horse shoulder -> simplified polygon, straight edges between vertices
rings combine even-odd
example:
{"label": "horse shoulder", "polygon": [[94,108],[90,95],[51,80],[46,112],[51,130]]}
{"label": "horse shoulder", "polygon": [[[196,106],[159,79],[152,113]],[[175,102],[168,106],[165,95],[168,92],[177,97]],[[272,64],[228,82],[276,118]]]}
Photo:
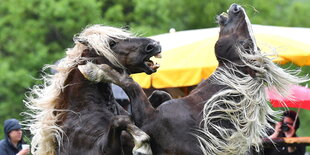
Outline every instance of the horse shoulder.
{"label": "horse shoulder", "polygon": [[[156,109],[157,112],[152,123],[148,122],[147,124],[143,126],[143,130],[150,134],[153,140],[154,147],[154,153],[161,154],[155,151],[165,151],[169,150],[168,152],[164,152],[164,154],[193,154],[193,152],[198,152],[199,148],[187,147],[188,146],[192,146],[191,143],[197,143],[196,138],[192,135],[198,127],[198,121],[196,116],[193,112],[191,108],[186,102],[181,99],[174,99],[165,102]],[[173,152],[177,150],[179,152]]]}

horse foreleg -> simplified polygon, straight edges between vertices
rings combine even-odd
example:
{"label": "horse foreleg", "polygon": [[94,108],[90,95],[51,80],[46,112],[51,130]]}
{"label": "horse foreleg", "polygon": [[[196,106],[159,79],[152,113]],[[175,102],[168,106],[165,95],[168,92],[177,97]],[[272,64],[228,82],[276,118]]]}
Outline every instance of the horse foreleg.
{"label": "horse foreleg", "polygon": [[122,146],[121,135],[122,135],[122,131],[127,129],[126,128],[128,123],[131,123],[130,119],[126,117],[121,115],[116,115],[118,116],[115,116],[111,119],[110,126],[109,126],[107,134],[100,140],[101,144],[102,153],[108,155],[122,155],[124,154]]}
{"label": "horse foreleg", "polygon": [[136,126],[133,123],[129,117],[125,115],[117,115],[112,118],[111,124],[105,143],[106,154],[124,154],[123,150],[121,148],[122,143],[120,139],[121,139],[121,132],[125,130],[126,131],[133,137],[134,145],[134,147],[132,151],[133,155],[152,155],[151,146],[150,148],[149,141],[150,137],[144,132]]}
{"label": "horse foreleg", "polygon": [[134,155],[152,155],[152,151],[149,143],[150,137],[144,132],[136,126],[133,124],[128,124],[127,128],[127,132],[132,135],[133,139],[134,139],[134,143],[135,145],[132,152],[133,154]]}
{"label": "horse foreleg", "polygon": [[147,117],[153,114],[155,111],[153,107],[149,101],[146,95],[138,83],[137,83],[126,73],[120,73],[115,70],[109,66],[105,64],[103,64],[97,65],[90,62],[89,62],[85,65],[79,65],[78,67],[81,72],[84,76],[86,78],[94,82],[104,81],[107,82],[112,82],[121,87],[126,93],[130,99],[133,113],[132,114],[134,121],[137,126],[142,126],[142,124],[146,118]]}

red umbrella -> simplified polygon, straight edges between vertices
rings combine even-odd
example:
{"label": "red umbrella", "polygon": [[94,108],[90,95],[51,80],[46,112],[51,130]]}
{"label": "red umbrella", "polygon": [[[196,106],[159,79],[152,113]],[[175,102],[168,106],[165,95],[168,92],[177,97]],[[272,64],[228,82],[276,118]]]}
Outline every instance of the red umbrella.
{"label": "red umbrella", "polygon": [[273,107],[284,107],[297,108],[301,108],[305,109],[310,110],[310,89],[308,88],[296,85],[292,85],[291,88],[290,93],[291,91],[290,97],[283,97],[275,91],[272,89],[267,89],[267,95]]}

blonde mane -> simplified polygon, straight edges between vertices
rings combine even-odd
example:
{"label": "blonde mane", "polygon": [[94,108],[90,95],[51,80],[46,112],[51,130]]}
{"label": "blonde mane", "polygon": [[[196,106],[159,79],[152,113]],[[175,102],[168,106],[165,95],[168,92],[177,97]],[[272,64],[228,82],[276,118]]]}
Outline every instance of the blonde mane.
{"label": "blonde mane", "polygon": [[[274,64],[271,59],[264,55],[259,51],[254,50],[249,55],[242,47],[238,47],[238,51],[241,59],[244,63],[244,66],[241,66],[232,62],[232,66],[225,66],[229,69],[218,68],[216,72],[213,75],[213,82],[222,85],[228,86],[229,88],[219,92],[210,99],[207,102],[204,106],[203,113],[203,118],[202,122],[203,128],[200,130],[203,136],[197,136],[200,143],[201,148],[205,155],[214,154],[228,155],[235,154],[243,155],[248,153],[252,147],[257,151],[259,150],[262,142],[261,137],[268,137],[266,131],[267,128],[272,128],[268,122],[268,121],[273,122],[272,116],[278,116],[279,112],[273,111],[269,106],[266,96],[265,88],[274,87],[281,95],[285,96],[289,94],[288,87],[292,84],[297,84],[306,81],[306,78],[300,78],[296,76],[297,72],[291,72],[281,68]],[[257,73],[254,78],[247,74],[242,73],[237,67],[246,67],[245,66],[249,67]],[[234,128],[226,128],[222,126],[217,122],[219,119],[229,121]],[[220,137],[221,138],[214,136],[214,130]]]}
{"label": "blonde mane", "polygon": [[[25,121],[28,128],[33,136],[31,143],[31,153],[40,155],[44,154],[53,155],[57,152],[56,148],[61,145],[62,139],[65,135],[61,128],[62,127],[56,124],[61,116],[69,110],[65,109],[57,109],[56,106],[61,104],[62,94],[66,86],[64,84],[71,70],[76,67],[80,62],[87,60],[81,57],[82,52],[87,48],[91,48],[95,50],[97,54],[105,57],[113,64],[121,68],[124,68],[118,61],[113,52],[109,47],[109,40],[118,39],[125,39],[131,37],[132,34],[122,29],[99,25],[94,25],[87,27],[79,34],[74,37],[75,43],[74,47],[66,51],[66,57],[60,60],[57,65],[46,65],[43,70],[50,68],[57,72],[54,74],[50,74],[46,73],[42,76],[43,84],[34,86],[26,97],[25,104],[30,111],[26,114],[31,118]],[[80,40],[88,44],[86,45],[81,43]]]}

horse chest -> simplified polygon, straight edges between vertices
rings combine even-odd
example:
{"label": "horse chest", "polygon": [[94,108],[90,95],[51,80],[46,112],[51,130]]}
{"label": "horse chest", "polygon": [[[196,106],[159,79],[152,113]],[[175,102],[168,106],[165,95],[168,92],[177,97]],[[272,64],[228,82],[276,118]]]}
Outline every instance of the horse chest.
{"label": "horse chest", "polygon": [[[198,142],[196,137],[192,135],[196,132],[195,129],[198,129],[197,119],[191,114],[191,110],[186,108],[186,106],[182,106],[177,108],[172,109],[168,107],[163,108],[160,119],[158,119],[151,124],[147,124],[147,128],[150,129],[145,131],[152,137],[152,149],[154,152],[154,154],[167,154],[182,155],[191,154],[193,155],[198,154],[202,154],[198,146],[199,146]],[[181,110],[185,113],[175,113],[176,110]]]}
{"label": "horse chest", "polygon": [[90,114],[93,111],[100,110],[102,109],[110,111],[112,113],[117,114],[118,108],[117,110],[116,102],[111,91],[107,91],[110,89],[102,89],[95,87],[89,87],[89,88],[81,90],[79,94],[71,95],[75,97],[71,97],[68,94],[69,98],[68,97],[67,101],[69,104],[69,109],[75,111],[75,112],[84,111],[89,111]]}

